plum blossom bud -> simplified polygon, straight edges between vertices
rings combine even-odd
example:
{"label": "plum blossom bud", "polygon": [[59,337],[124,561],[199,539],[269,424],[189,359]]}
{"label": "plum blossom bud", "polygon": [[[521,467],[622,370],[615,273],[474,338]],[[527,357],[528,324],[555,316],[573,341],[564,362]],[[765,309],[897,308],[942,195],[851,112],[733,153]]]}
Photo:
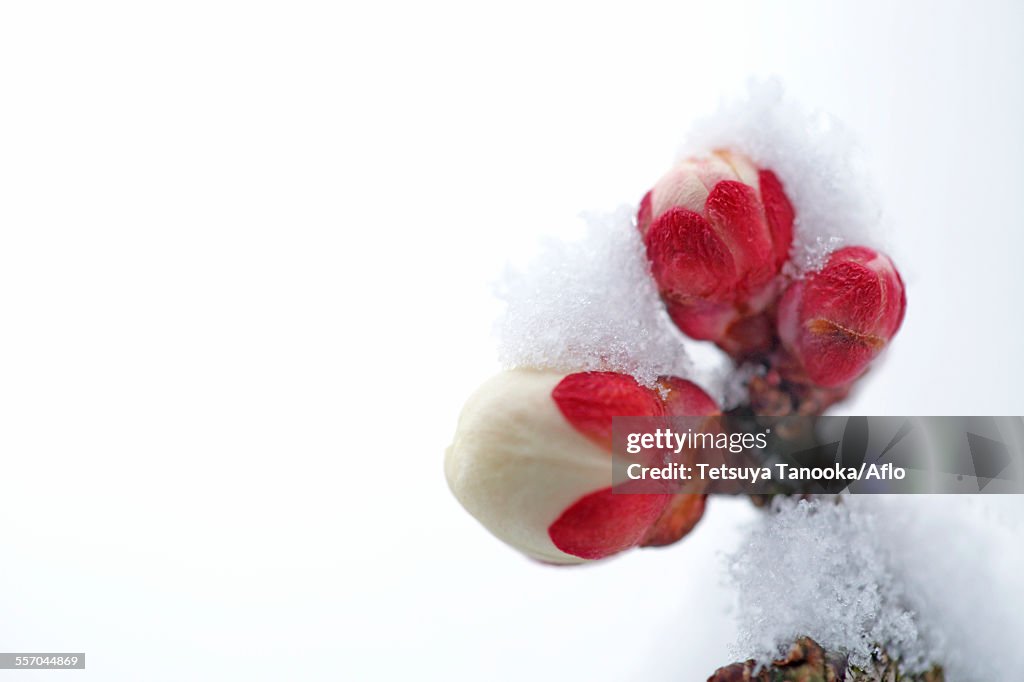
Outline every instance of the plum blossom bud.
{"label": "plum blossom bud", "polygon": [[763,311],[777,295],[776,277],[787,259],[793,236],[794,211],[776,175],[770,170],[757,168],[747,157],[725,150],[719,150],[706,157],[687,159],[667,173],[642,200],[636,223],[644,239],[654,279],[674,321],[690,337],[718,342],[731,352],[743,353],[752,345],[770,342],[771,324],[753,324],[737,330],[739,339],[728,339],[732,326]]}
{"label": "plum blossom bud", "polygon": [[865,247],[846,247],[833,253],[822,269],[791,285],[781,299],[778,314],[778,333],[786,350],[793,356],[810,382],[825,387],[843,386],[857,378],[881,351],[900,327],[905,312],[906,300],[904,285],[892,261],[885,255]]}
{"label": "plum blossom bud", "polygon": [[566,375],[532,370],[512,370],[493,377],[476,391],[462,411],[454,440],[446,455],[445,469],[448,483],[460,503],[498,538],[534,559],[555,564],[570,564],[603,558],[635,546],[668,544],[682,538],[703,514],[704,496],[699,494],[614,494],[612,488],[611,428],[613,416],[716,415],[719,407],[696,385],[680,379],[664,379],[657,390],[639,385],[632,377],[608,372],[591,372]]}

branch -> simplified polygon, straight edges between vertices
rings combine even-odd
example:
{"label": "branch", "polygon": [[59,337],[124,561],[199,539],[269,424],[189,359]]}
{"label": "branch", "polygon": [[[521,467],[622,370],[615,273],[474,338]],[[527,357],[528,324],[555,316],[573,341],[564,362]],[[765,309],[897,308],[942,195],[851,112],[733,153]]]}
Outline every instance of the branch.
{"label": "branch", "polygon": [[777,660],[762,667],[754,660],[733,664],[720,668],[709,678],[707,682],[944,682],[945,678],[941,667],[936,666],[923,673],[908,674],[900,670],[900,661],[892,659],[884,650],[874,655],[869,669],[862,669],[850,665],[845,656],[827,652],[811,638],[803,637],[795,642],[784,659]]}

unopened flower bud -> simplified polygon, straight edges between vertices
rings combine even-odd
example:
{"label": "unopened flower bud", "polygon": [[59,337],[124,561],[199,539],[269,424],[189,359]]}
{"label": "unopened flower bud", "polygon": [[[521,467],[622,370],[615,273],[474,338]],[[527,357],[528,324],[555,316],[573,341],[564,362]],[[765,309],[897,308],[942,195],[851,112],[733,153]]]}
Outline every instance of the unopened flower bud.
{"label": "unopened flower bud", "polygon": [[833,253],[822,269],[792,284],[781,299],[778,315],[778,333],[786,349],[796,360],[809,381],[823,387],[838,387],[851,382],[864,372],[869,364],[881,351],[900,327],[906,306],[904,285],[892,261],[885,255],[866,247],[846,247]]}
{"label": "unopened flower bud", "polygon": [[462,505],[498,538],[531,557],[548,563],[565,564],[600,559],[636,546],[668,544],[687,534],[703,513],[704,497],[698,494],[618,494],[612,491],[611,429],[613,416],[655,416],[717,413],[718,407],[698,386],[680,379],[665,379],[656,390],[639,385],[632,377],[608,372],[591,372],[566,375],[530,370],[513,370],[495,376],[478,389],[464,407],[445,465],[449,485]]}
{"label": "unopened flower bud", "polygon": [[728,343],[729,330],[736,322],[760,313],[776,296],[775,279],[787,259],[793,236],[794,211],[773,171],[758,168],[745,156],[721,149],[706,157],[689,159],[669,171],[642,200],[637,221],[645,242],[654,278],[674,322],[691,337],[719,342],[728,350],[742,353],[749,346],[769,339],[748,338],[753,329],[770,329],[764,325],[744,328],[741,341]]}

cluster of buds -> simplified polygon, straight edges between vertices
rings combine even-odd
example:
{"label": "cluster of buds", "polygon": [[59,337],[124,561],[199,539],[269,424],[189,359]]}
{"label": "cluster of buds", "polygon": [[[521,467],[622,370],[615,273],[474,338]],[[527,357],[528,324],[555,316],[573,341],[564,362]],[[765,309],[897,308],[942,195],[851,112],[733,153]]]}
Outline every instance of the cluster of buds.
{"label": "cluster of buds", "polygon": [[833,252],[820,270],[794,280],[782,269],[789,257],[796,214],[779,177],[739,154],[721,149],[705,157],[685,160],[666,174],[642,200],[636,220],[650,260],[652,274],[672,319],[691,338],[714,342],[738,362],[757,362],[765,370],[751,388],[751,403],[757,413],[772,414],[795,412],[818,413],[843,396],[889,341],[902,323],[906,302],[903,283],[890,258],[869,248],[854,245]]}
{"label": "cluster of buds", "polygon": [[[740,408],[761,415],[818,414],[846,394],[900,327],[905,309],[904,285],[889,258],[864,246],[836,250],[818,271],[794,278],[785,267],[791,250],[796,214],[779,177],[739,153],[719,150],[705,157],[686,160],[666,174],[642,199],[637,220],[656,285],[673,321],[687,336],[716,343],[737,362],[760,367],[748,387],[748,402]],[[570,564],[601,559],[634,547],[671,544],[687,534],[703,515],[705,496],[699,487],[643,494],[616,494],[611,488],[613,416],[712,416],[721,409],[697,384],[667,376],[650,389],[625,374],[588,372],[567,375],[523,369],[501,373],[483,385],[467,402],[446,459],[446,477],[461,504],[497,537],[534,559],[553,564]]]}

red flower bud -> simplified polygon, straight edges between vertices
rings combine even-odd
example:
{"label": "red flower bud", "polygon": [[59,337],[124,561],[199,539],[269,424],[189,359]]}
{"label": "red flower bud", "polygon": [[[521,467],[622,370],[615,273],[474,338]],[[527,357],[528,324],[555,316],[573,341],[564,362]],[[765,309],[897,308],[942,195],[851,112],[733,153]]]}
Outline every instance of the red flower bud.
{"label": "red flower bud", "polygon": [[[748,158],[722,149],[705,158],[686,160],[663,177],[641,202],[637,224],[644,238],[655,281],[674,321],[690,337],[721,342],[729,349],[726,337],[732,324],[760,312],[776,297],[775,279],[787,258],[793,235],[794,211],[777,177],[769,170],[757,168]],[[764,340],[759,338],[740,341],[740,347]]]}
{"label": "red flower bud", "polygon": [[453,444],[446,456],[446,474],[451,488],[462,504],[496,536],[532,557],[550,563],[572,563],[603,558],[636,546],[670,544],[687,533],[703,514],[704,496],[699,494],[615,494],[611,487],[611,433],[613,416],[645,416],[718,414],[718,406],[698,386],[680,379],[664,379],[657,390],[640,386],[632,377],[608,372],[590,372],[561,376],[553,373],[518,370],[497,375],[478,390],[464,408]]}
{"label": "red flower bud", "polygon": [[861,375],[897,331],[903,319],[906,303],[904,285],[893,263],[887,256],[865,247],[847,247],[834,252],[822,269],[791,285],[780,301],[778,317],[778,333],[785,347],[798,362],[807,379],[820,386],[835,387],[849,383]]}

